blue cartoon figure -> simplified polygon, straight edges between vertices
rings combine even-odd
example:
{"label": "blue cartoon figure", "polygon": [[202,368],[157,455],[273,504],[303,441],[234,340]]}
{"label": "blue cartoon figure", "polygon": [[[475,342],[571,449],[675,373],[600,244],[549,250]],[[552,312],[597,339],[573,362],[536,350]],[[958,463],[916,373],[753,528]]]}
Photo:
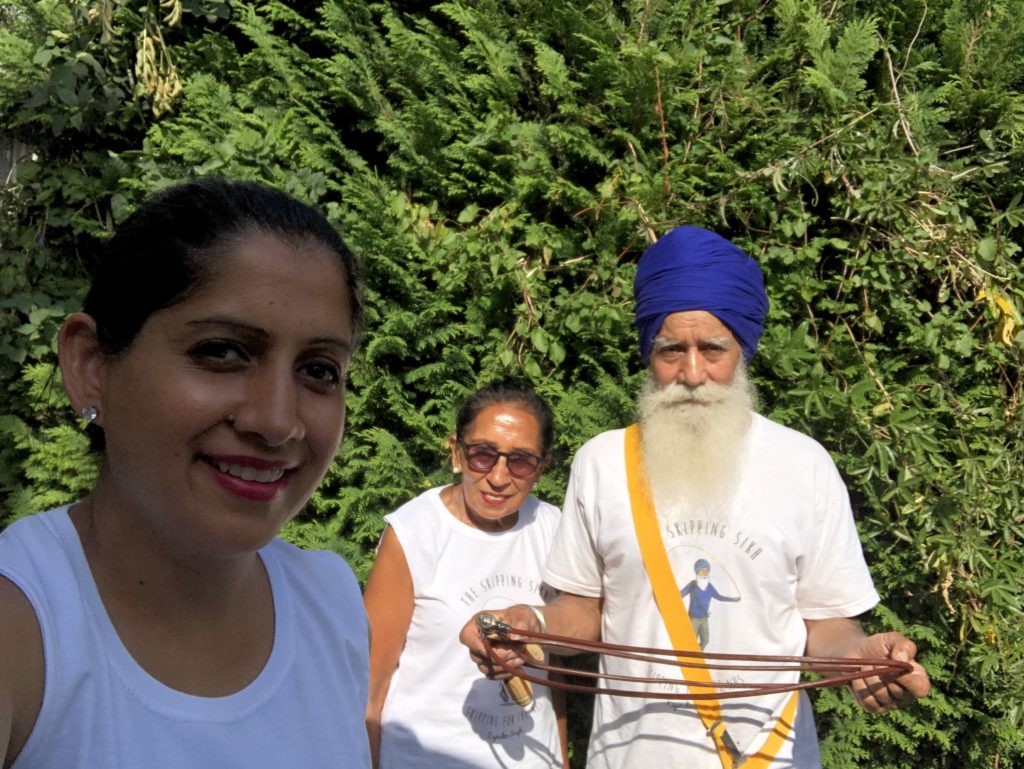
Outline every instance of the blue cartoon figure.
{"label": "blue cartoon figure", "polygon": [[688,614],[702,652],[706,647],[709,641],[709,614],[711,603],[713,599],[726,602],[738,602],[741,597],[730,597],[721,595],[710,582],[710,562],[702,558],[694,562],[695,579],[689,582],[680,592],[683,598],[689,597]]}

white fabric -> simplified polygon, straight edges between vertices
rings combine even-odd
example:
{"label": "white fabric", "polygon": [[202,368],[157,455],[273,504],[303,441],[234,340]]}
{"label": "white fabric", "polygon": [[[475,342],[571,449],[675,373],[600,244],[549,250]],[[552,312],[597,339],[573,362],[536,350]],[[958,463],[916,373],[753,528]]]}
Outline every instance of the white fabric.
{"label": "white fabric", "polygon": [[163,685],[141,669],[121,643],[102,603],[66,507],[19,520],[0,534],[0,573],[19,587],[34,607],[42,631],[45,665],[44,700],[34,729],[14,766],[18,769],[191,769],[201,767],[262,769],[370,767],[369,750],[364,724],[369,675],[367,626],[358,585],[346,564],[332,553],[304,551],[278,540],[259,551],[272,586],[275,614],[275,645],[262,672],[246,688],[230,696],[210,698],[187,695]]}
{"label": "white fabric", "polygon": [[[806,640],[805,619],[852,617],[870,609],[878,599],[864,561],[844,484],[825,449],[808,437],[756,415],[747,436],[739,486],[727,523],[685,518],[662,522],[662,536],[680,591],[695,579],[694,563],[704,558],[710,565],[710,584],[723,596],[741,601],[712,600],[707,619],[708,653],[803,655]],[[625,475],[624,430],[599,434],[580,449],[574,460],[562,518],[545,569],[545,582],[559,590],[591,597],[603,596],[602,639],[611,643],[671,648],[638,548]],[[587,769],[648,768],[722,769],[713,746],[693,707],[684,703],[597,696]],[[741,752],[763,745],[762,726],[789,695],[722,701],[723,720]],[[808,699],[802,695],[794,734],[771,766],[816,769],[821,765]],[[677,669],[602,657],[603,670],[635,675],[680,677]],[[765,674],[716,674],[716,680],[772,680]]]}
{"label": "white fabric", "polygon": [[520,509],[516,526],[504,532],[483,532],[456,519],[440,500],[440,489],[435,487],[385,517],[402,546],[413,580],[414,610],[405,645],[382,711],[381,769],[468,769],[472,767],[552,767],[561,765],[560,741],[548,688],[534,686],[534,703],[523,709],[509,699],[501,683],[484,678],[457,639],[460,630],[474,613],[521,603],[542,604],[541,571],[559,516],[559,510],[530,496]]}

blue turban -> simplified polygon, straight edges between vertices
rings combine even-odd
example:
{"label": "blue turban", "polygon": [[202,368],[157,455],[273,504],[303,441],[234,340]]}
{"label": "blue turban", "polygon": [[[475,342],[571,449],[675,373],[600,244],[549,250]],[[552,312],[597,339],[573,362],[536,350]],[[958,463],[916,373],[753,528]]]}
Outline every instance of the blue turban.
{"label": "blue turban", "polygon": [[756,352],[769,306],[762,273],[756,261],[728,240],[708,230],[691,226],[679,226],[663,236],[648,248],[640,259],[634,282],[636,309],[635,325],[638,331],[642,360],[648,365],[654,339],[668,316],[676,312],[702,310],[709,312],[727,326],[739,342],[745,359],[749,361]]}

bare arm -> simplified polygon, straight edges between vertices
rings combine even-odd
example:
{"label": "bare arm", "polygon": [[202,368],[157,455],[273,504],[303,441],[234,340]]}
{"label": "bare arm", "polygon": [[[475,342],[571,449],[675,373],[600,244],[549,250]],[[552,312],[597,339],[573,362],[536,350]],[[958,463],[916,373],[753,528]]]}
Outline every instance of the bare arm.
{"label": "bare arm", "polygon": [[378,766],[381,734],[381,711],[404,646],[414,607],[414,597],[412,579],[404,552],[394,531],[390,527],[385,530],[364,594],[364,601],[371,628],[370,687],[366,715],[366,722],[374,768]]}
{"label": "bare arm", "polygon": [[868,636],[856,619],[838,618],[825,620],[805,620],[807,631],[806,653],[810,656],[869,658],[883,658],[913,663],[913,670],[897,678],[884,678],[874,677],[854,680],[851,684],[851,689],[859,704],[870,712],[879,713],[894,709],[926,695],[930,689],[930,681],[924,668],[915,661],[916,645],[899,632],[889,632]]}
{"label": "bare arm", "polygon": [[25,595],[7,579],[0,577],[0,767],[10,767],[19,754],[34,726],[42,703],[44,677],[42,640],[36,615]]}
{"label": "bare arm", "polygon": [[[547,633],[589,640],[600,640],[602,599],[582,596],[568,593],[561,593],[550,603],[541,608],[545,618]],[[475,614],[460,632],[460,641],[468,647],[471,656],[483,672],[491,674],[489,661],[480,638]],[[534,632],[541,632],[540,624],[534,613],[522,605],[515,605],[506,609],[488,612],[507,622],[510,626]],[[522,657],[515,648],[502,649],[494,648],[503,662],[515,667],[522,663]],[[497,674],[497,678],[506,678],[509,674]],[[565,650],[560,649],[558,654],[566,654]]]}
{"label": "bare arm", "polygon": [[583,596],[570,593],[560,593],[553,601],[542,608],[549,634],[566,636],[591,641],[600,640],[603,599]]}

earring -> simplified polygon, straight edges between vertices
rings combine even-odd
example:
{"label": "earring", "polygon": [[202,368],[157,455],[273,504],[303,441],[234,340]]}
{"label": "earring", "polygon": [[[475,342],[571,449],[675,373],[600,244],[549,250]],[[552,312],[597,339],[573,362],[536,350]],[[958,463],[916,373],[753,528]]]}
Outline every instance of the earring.
{"label": "earring", "polygon": [[232,413],[227,416],[227,422],[232,425],[234,425],[235,421],[235,417]]}
{"label": "earring", "polygon": [[83,419],[85,419],[87,423],[91,423],[98,417],[98,409],[93,406],[85,406],[80,412]]}
{"label": "earring", "polygon": [[454,474],[455,473],[458,474],[462,472],[461,467],[457,466],[453,466],[452,470]]}

